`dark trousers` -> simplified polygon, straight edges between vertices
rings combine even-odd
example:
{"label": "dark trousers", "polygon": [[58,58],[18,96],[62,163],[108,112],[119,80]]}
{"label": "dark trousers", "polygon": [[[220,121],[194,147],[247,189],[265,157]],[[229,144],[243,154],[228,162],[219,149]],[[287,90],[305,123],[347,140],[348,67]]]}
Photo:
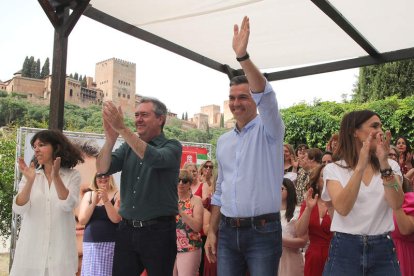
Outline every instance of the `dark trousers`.
{"label": "dark trousers", "polygon": [[113,276],[139,276],[145,268],[149,276],[169,276],[173,274],[174,265],[177,252],[176,239],[176,229],[175,220],[169,221],[161,221],[152,225],[139,228],[135,228],[121,221],[117,233],[114,256],[113,267]]}

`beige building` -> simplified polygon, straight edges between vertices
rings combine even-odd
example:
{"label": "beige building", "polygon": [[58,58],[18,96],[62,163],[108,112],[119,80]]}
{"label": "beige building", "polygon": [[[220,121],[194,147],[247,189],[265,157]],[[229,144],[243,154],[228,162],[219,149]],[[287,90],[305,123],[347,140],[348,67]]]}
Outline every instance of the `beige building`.
{"label": "beige building", "polygon": [[45,91],[46,90],[45,83],[44,79],[35,79],[24,77],[21,76],[20,72],[17,73],[13,75],[15,76],[10,80],[6,82],[7,84],[6,89],[5,89],[8,93],[9,94],[14,93],[23,94],[28,96],[28,98],[33,97],[38,97],[36,98],[44,97]]}
{"label": "beige building", "polygon": [[208,121],[209,121],[208,115],[207,115],[203,113],[196,113],[198,114],[194,114],[194,116],[191,120],[196,126],[197,129],[207,129],[209,125]]}
{"label": "beige building", "polygon": [[[43,104],[49,104],[50,102],[52,77],[50,75],[42,79],[38,79],[22,77],[20,73],[16,73],[12,79],[4,83],[5,90],[9,93],[16,93],[26,95],[28,100]],[[65,93],[65,102],[69,102],[84,107],[94,104],[102,104],[103,94],[102,90],[95,88],[93,82],[90,82],[88,87],[81,87],[81,82],[66,76]]]}
{"label": "beige building", "polygon": [[115,58],[111,58],[97,63],[95,69],[95,76],[96,86],[103,91],[104,99],[113,101],[116,105],[120,105],[125,113],[130,116],[135,112],[136,98],[135,94],[136,90],[136,64],[134,63]]}
{"label": "beige building", "polygon": [[6,91],[7,87],[7,83],[0,81],[0,90],[5,91]]}
{"label": "beige building", "polygon": [[208,122],[209,126],[216,127],[220,127],[220,121],[221,117],[220,106],[218,105],[209,105],[205,106],[202,106],[200,110],[200,113],[206,114],[208,117]]}

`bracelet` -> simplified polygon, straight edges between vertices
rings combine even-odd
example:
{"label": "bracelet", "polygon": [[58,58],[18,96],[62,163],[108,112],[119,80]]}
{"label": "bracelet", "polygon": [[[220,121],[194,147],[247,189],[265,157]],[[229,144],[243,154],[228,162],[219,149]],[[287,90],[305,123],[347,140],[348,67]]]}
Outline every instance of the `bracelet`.
{"label": "bracelet", "polygon": [[387,184],[383,183],[384,188],[385,187],[394,189],[397,193],[399,189],[399,186],[397,181],[392,182],[394,183]]}
{"label": "bracelet", "polygon": [[239,63],[240,62],[244,61],[250,58],[249,54],[246,52],[246,54],[244,56],[240,57],[236,57],[236,59]]}
{"label": "bracelet", "polygon": [[394,180],[394,174],[392,173],[391,175],[385,176],[381,176],[382,180],[388,182]]}
{"label": "bracelet", "polygon": [[393,170],[391,168],[387,168],[382,170],[380,168],[381,177],[387,177],[393,175]]}

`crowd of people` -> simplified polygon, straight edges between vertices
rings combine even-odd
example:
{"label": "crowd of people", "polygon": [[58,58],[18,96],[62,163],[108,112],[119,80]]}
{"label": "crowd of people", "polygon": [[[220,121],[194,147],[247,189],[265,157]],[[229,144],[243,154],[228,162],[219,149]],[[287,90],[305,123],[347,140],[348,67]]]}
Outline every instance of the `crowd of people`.
{"label": "crowd of people", "polygon": [[[249,275],[313,276],[318,275],[414,275],[414,173],[412,152],[407,138],[397,137],[395,147],[391,145],[391,132],[383,132],[380,115],[368,110],[350,112],[343,117],[338,133],[329,140],[324,151],[301,144],[295,147],[283,143],[285,127],[278,108],[276,93],[251,60],[247,50],[250,32],[249,18],[245,17],[240,25],[234,25],[233,50],[245,74],[230,81],[229,106],[236,122],[235,128],[219,138],[217,143],[216,162],[209,160],[201,164],[187,163],[180,169],[182,146],[177,140],[165,138],[163,130],[167,114],[167,107],[157,99],[144,97],[138,105],[135,114],[136,134],[125,125],[122,110],[111,102],[104,102],[102,112],[105,142],[96,157],[96,170],[87,190],[83,191],[76,217],[79,223],[84,225],[82,275],[176,275],[180,276]],[[78,204],[81,184],[80,173],[74,168],[84,160],[80,149],[59,131],[46,130],[36,133],[31,141],[35,156],[29,165],[19,158],[18,166],[23,176],[12,209],[23,218],[10,275],[75,275],[78,270],[74,209]],[[115,185],[112,174],[121,172],[120,186]],[[120,135],[126,141],[114,151],[115,142]]]}

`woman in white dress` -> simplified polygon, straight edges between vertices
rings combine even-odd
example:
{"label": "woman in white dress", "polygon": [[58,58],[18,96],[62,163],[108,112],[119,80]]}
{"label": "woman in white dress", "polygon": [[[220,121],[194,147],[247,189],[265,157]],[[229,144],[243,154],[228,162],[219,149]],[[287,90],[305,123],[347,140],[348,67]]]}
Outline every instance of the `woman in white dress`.
{"label": "woman in white dress", "polygon": [[289,178],[284,178],[281,189],[282,189],[282,204],[280,214],[281,214],[282,236],[282,253],[279,265],[279,276],[303,276],[304,272],[304,262],[303,255],[300,249],[306,245],[308,239],[306,235],[298,237],[296,234],[295,226],[299,213],[299,209],[296,204],[297,201],[295,189],[293,182]]}
{"label": "woman in white dress", "polygon": [[18,162],[19,169],[23,175],[19,187],[19,191],[13,200],[13,211],[22,216],[22,222],[10,276],[45,275],[74,276],[77,270],[77,258],[75,223],[73,209],[78,202],[79,197],[80,175],[74,168],[79,162],[83,162],[80,151],[58,130],[44,130],[35,134],[31,141],[35,156],[34,161],[28,167],[22,158]]}

